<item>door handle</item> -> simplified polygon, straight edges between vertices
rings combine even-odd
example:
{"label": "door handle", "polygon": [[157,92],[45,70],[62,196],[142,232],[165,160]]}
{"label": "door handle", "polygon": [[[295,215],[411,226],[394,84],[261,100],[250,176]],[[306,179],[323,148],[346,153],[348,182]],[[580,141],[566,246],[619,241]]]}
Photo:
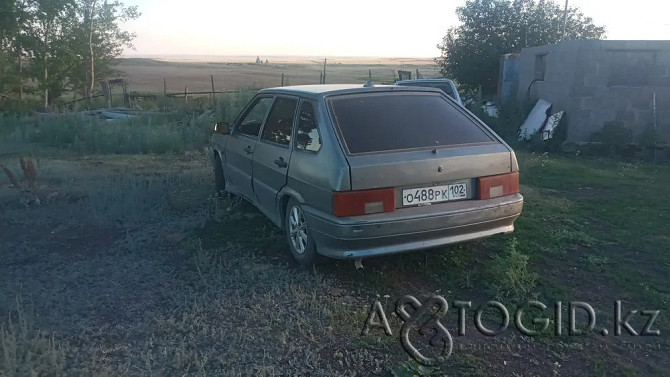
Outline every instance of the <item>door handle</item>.
{"label": "door handle", "polygon": [[244,150],[246,153],[247,154],[252,154],[253,152],[253,150],[250,145],[249,145],[245,147]]}
{"label": "door handle", "polygon": [[283,157],[279,157],[279,159],[274,160],[274,162],[278,167],[282,168],[286,168],[288,165],[284,159]]}

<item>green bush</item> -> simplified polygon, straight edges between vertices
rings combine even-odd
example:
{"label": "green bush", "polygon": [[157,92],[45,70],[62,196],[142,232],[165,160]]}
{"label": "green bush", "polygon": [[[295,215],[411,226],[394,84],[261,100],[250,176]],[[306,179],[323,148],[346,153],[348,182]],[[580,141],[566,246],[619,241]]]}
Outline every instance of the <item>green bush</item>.
{"label": "green bush", "polygon": [[126,120],[103,120],[80,113],[63,113],[46,120],[35,118],[23,118],[9,114],[0,114],[0,142],[15,147],[20,144],[34,144],[34,149],[46,147],[85,154],[181,153],[185,151],[201,149],[207,144],[216,121],[232,121],[256,92],[252,90],[244,90],[236,93],[228,93],[217,96],[213,103],[207,98],[197,98],[184,105],[179,112],[139,117]]}
{"label": "green bush", "polygon": [[510,299],[518,302],[526,300],[534,287],[536,283],[537,275],[529,270],[528,265],[528,261],[529,257],[518,250],[518,243],[516,238],[512,238],[505,246],[501,252],[493,256],[492,261],[488,264],[488,268],[486,274],[489,280],[489,287],[498,299],[506,300]]}
{"label": "green bush", "polygon": [[518,105],[515,101],[511,100],[504,103],[498,107],[498,117],[489,116],[481,107],[482,106],[476,103],[472,109],[472,112],[508,143],[516,143],[518,130],[524,119],[522,107]]}
{"label": "green bush", "polygon": [[637,138],[638,143],[643,147],[647,148],[651,147],[655,147],[658,143],[662,142],[661,137],[659,133],[653,124],[648,124],[642,131]]}
{"label": "green bush", "polygon": [[632,143],[634,140],[632,129],[627,128],[623,122],[615,121],[611,121],[609,122],[605,122],[600,130],[593,133],[591,137],[591,142],[601,143],[603,147],[601,152],[607,152],[611,157],[620,156],[623,154],[628,144]]}

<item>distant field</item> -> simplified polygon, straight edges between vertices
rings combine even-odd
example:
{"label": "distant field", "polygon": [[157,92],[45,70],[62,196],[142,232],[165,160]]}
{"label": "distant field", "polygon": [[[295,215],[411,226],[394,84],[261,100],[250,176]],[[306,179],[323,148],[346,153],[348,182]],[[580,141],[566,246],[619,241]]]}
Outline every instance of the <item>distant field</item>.
{"label": "distant field", "polygon": [[[210,74],[214,76],[215,90],[228,90],[253,87],[260,88],[280,86],[282,73],[284,73],[284,85],[318,84],[323,67],[323,60],[298,59],[290,60],[285,58],[274,61],[269,59],[268,64],[253,64],[253,58],[246,63],[234,58],[232,62],[217,61],[214,57],[209,61],[202,61],[182,59],[163,59],[127,58],[121,60],[118,69],[129,84],[128,89],[133,92],[144,92],[159,93],[163,91],[163,79],[165,78],[168,92],[183,92],[186,86],[190,92],[211,90]],[[423,77],[440,77],[439,66],[429,59],[391,58],[381,58],[377,60],[352,58],[328,60],[326,70],[327,74],[326,83],[362,83],[368,80],[370,70],[374,83],[392,83],[399,69],[411,71],[414,78],[417,68]]]}

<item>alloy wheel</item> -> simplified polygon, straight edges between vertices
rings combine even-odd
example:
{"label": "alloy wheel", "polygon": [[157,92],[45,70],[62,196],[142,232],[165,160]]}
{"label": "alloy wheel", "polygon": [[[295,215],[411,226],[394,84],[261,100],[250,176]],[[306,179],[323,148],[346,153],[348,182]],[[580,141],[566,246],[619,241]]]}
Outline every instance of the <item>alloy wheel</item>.
{"label": "alloy wheel", "polygon": [[299,254],[304,254],[306,250],[308,242],[307,226],[305,218],[303,213],[299,206],[296,205],[291,208],[289,219],[289,234],[292,245],[295,251]]}

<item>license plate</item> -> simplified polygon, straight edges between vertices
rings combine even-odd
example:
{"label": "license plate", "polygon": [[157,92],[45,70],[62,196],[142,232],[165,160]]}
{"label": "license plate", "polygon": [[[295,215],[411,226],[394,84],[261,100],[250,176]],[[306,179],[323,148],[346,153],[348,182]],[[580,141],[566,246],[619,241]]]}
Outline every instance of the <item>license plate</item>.
{"label": "license plate", "polygon": [[408,189],[402,190],[402,200],[403,206],[416,205],[441,202],[460,199],[465,199],[467,196],[467,182],[458,182],[452,184],[419,188]]}

